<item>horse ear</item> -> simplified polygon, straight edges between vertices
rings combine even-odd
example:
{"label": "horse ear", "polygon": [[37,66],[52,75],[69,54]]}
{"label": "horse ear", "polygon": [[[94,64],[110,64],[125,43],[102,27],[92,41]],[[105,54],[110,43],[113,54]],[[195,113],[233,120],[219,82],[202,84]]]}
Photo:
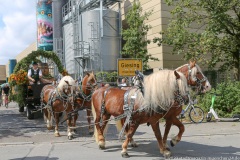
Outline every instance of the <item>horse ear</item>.
{"label": "horse ear", "polygon": [[69,82],[65,80],[65,81],[69,86]]}
{"label": "horse ear", "polygon": [[87,72],[86,75],[90,76],[89,72],[88,74]]}
{"label": "horse ear", "polygon": [[174,75],[176,76],[176,79],[180,79],[180,76],[177,71],[174,71]]}

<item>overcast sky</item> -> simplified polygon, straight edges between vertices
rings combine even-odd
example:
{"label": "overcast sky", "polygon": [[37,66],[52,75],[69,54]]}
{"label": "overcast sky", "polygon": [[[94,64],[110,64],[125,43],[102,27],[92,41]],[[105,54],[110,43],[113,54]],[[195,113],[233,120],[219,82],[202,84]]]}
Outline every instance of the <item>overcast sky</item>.
{"label": "overcast sky", "polygon": [[0,65],[4,65],[7,64],[8,60],[11,59],[15,59],[16,55],[17,55],[31,44],[36,41],[36,0],[0,0]]}

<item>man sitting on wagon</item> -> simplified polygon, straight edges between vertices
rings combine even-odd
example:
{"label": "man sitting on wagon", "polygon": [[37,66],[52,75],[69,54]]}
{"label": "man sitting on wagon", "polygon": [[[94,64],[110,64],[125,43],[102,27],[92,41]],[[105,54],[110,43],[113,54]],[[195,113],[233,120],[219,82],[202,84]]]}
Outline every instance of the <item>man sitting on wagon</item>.
{"label": "man sitting on wagon", "polygon": [[30,80],[30,84],[37,83],[41,80],[39,79],[42,78],[42,72],[38,67],[38,63],[34,62],[32,64],[32,68],[28,70],[28,79]]}

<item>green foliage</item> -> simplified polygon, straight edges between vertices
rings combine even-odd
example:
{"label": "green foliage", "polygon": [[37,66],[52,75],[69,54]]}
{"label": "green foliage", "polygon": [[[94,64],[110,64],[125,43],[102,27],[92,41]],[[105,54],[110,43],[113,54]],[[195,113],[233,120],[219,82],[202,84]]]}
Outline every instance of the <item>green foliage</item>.
{"label": "green foliage", "polygon": [[141,58],[143,61],[143,69],[145,70],[149,68],[147,64],[149,60],[157,60],[159,59],[155,58],[148,54],[147,47],[147,45],[151,43],[151,41],[147,39],[147,34],[151,26],[149,25],[144,24],[144,21],[147,20],[150,15],[151,15],[152,11],[148,12],[142,13],[142,9],[140,3],[138,2],[134,2],[132,7],[128,12],[126,16],[126,20],[128,25],[128,29],[122,30],[122,34],[123,38],[126,42],[123,48],[122,54],[127,57],[130,58]]}
{"label": "green foliage", "polygon": [[[217,96],[214,103],[214,110],[218,113],[219,117],[231,117],[233,114],[240,113],[240,97],[239,99],[240,91],[240,82],[231,82],[230,81],[219,84],[216,89],[215,91],[213,88],[213,92],[215,92],[221,96]],[[200,99],[199,104],[206,112],[209,111],[211,105],[212,95],[214,94],[210,93],[206,93],[203,98]]]}
{"label": "green foliage", "polygon": [[15,73],[21,69],[25,70],[26,71],[28,70],[29,66],[32,62],[33,61],[39,62],[40,61],[36,58],[40,56],[41,56],[45,58],[53,60],[57,66],[60,73],[62,73],[64,70],[63,66],[57,55],[53,52],[52,51],[36,50],[38,51],[34,51],[28,55],[28,56],[24,58],[19,62],[16,65],[13,72]]}
{"label": "green foliage", "polygon": [[117,72],[99,72],[95,74],[97,75],[96,76],[97,80],[102,80],[104,82],[116,82],[117,80]]}
{"label": "green foliage", "polygon": [[[26,71],[28,70],[29,66],[32,62],[33,61],[39,62],[38,57],[41,56],[45,58],[53,60],[57,66],[60,73],[64,73],[66,72],[61,62],[58,57],[54,52],[50,51],[36,50],[38,51],[34,51],[28,55],[28,56],[24,58],[19,62],[16,65],[13,72],[15,74],[20,70],[22,69]],[[27,86],[25,85],[16,85],[16,93],[13,94],[11,90],[10,93],[10,99],[14,100],[15,101],[21,106],[24,104],[24,100],[26,96],[26,92]],[[14,86],[14,84],[10,84],[10,87],[13,88]],[[50,78],[50,75],[46,76],[48,77],[42,77],[45,78]]]}
{"label": "green foliage", "polygon": [[209,68],[213,68],[218,64],[220,64],[220,69],[223,71],[231,69],[234,69],[234,78],[239,81],[240,68],[239,70],[240,62],[239,54],[240,52],[240,5],[239,0],[202,0],[198,1],[194,0],[182,0],[176,1],[170,0],[166,0],[167,4],[176,7],[171,11],[172,19],[166,31],[160,33],[162,38],[155,38],[153,42],[158,42],[159,45],[167,44],[168,45],[173,46],[173,54],[182,54],[186,60],[192,57],[197,57],[198,61],[209,66]]}

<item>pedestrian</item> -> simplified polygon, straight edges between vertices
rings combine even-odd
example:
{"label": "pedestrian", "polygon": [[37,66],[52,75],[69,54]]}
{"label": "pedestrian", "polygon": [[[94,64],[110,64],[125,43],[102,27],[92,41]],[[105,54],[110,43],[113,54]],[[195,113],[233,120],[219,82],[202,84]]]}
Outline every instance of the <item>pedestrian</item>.
{"label": "pedestrian", "polygon": [[6,108],[8,105],[8,97],[10,88],[8,84],[9,83],[6,83],[3,88],[2,90],[2,94],[4,97],[4,102]]}
{"label": "pedestrian", "polygon": [[2,87],[0,85],[0,108],[2,105]]}
{"label": "pedestrian", "polygon": [[119,80],[117,80],[117,84],[119,87],[123,87],[127,86],[126,79],[127,78],[122,78],[121,83],[120,85]]}

